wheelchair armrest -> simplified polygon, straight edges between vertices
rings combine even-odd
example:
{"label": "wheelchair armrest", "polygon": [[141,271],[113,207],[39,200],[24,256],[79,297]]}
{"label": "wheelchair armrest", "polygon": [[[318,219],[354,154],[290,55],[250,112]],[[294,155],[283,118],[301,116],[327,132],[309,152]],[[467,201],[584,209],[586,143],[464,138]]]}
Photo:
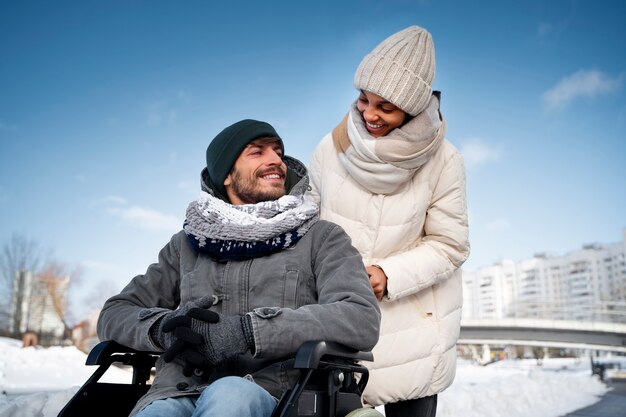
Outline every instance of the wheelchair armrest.
{"label": "wheelchair armrest", "polygon": [[145,385],[149,379],[152,368],[156,361],[158,354],[153,352],[138,351],[113,341],[103,341],[99,343],[90,351],[86,360],[86,365],[98,365],[99,367],[90,378],[89,382],[97,382],[106,371],[112,363],[117,362],[132,366],[133,370],[132,384]]}
{"label": "wheelchair armrest", "polygon": [[148,352],[141,352],[120,344],[114,341],[102,341],[91,349],[86,360],[86,365],[101,365],[109,363],[113,355],[117,353],[147,354],[151,354]]}
{"label": "wheelchair armrest", "polygon": [[294,368],[299,369],[315,369],[319,367],[320,360],[325,356],[356,360],[373,361],[373,354],[370,352],[363,352],[335,342],[315,341],[308,341],[301,345],[296,354],[294,364]]}
{"label": "wheelchair armrest", "polygon": [[[369,352],[363,352],[335,342],[315,341],[309,341],[302,344],[296,353],[293,367],[300,370],[300,375],[298,381],[282,395],[271,417],[291,417],[295,415],[327,416],[346,415],[350,410],[361,407],[360,395],[368,381],[369,375],[367,368],[356,362],[360,360],[373,361],[373,354]],[[314,373],[318,376],[317,385],[322,384],[323,391],[313,389],[301,405],[300,399]],[[350,384],[355,383],[354,372],[362,375],[355,386]],[[303,414],[297,413],[301,406],[307,411]],[[344,380],[346,373],[351,376]]]}
{"label": "wheelchair armrest", "polygon": [[[138,399],[148,391],[151,372],[156,360],[156,354],[151,352],[144,352],[129,348],[113,341],[102,341],[91,349],[86,360],[86,365],[97,365],[97,368],[59,413],[58,417],[98,416],[102,415],[113,416],[127,416],[135,405]],[[114,362],[132,366],[133,371],[131,384],[121,382],[111,383],[99,382],[101,378]]]}

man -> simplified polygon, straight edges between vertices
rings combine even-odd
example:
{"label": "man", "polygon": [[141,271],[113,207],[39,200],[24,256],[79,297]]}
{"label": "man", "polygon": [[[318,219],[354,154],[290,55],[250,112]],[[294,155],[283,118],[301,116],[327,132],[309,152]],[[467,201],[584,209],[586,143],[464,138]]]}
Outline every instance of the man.
{"label": "man", "polygon": [[207,166],[202,173],[202,191],[200,197],[189,205],[183,227],[160,252],[158,262],[149,266],[147,272],[134,278],[119,295],[113,296],[105,303],[98,322],[98,334],[101,340],[113,340],[141,351],[166,352],[158,360],[156,377],[148,393],[142,397],[131,414],[141,416],[270,416],[281,393],[291,386],[297,374],[284,363],[305,340],[335,341],[362,350],[370,350],[378,339],[380,312],[360,256],[343,230],[335,224],[318,219],[318,207],[302,198],[309,185],[304,164],[284,154],[283,142],[272,126],[264,122],[246,119],[231,125],[217,135],[207,149]]}

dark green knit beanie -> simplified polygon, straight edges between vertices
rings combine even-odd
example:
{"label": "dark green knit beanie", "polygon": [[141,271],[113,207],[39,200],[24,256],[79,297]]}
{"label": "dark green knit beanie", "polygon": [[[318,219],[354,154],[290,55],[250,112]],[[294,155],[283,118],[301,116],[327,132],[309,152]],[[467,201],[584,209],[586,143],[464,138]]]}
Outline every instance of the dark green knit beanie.
{"label": "dark green knit beanie", "polygon": [[225,128],[215,137],[209,145],[206,152],[207,171],[212,188],[217,192],[219,198],[226,198],[226,191],[224,185],[224,181],[230,172],[235,162],[245,147],[255,139],[269,137],[276,138],[279,140],[281,148],[284,153],[284,147],[281,139],[273,127],[266,122],[249,119],[244,119]]}

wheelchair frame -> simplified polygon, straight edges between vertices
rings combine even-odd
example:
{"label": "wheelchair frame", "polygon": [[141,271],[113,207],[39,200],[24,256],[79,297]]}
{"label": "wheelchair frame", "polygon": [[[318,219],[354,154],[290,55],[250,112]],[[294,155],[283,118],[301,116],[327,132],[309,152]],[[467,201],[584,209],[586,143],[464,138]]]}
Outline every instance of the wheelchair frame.
{"label": "wheelchair frame", "polygon": [[[357,361],[373,361],[372,352],[362,352],[336,343],[320,341],[309,341],[300,346],[294,359],[294,368],[300,370],[300,376],[294,385],[283,394],[271,417],[342,417],[354,410],[362,407],[360,398],[369,376],[367,369]],[[95,371],[59,413],[57,417],[75,417],[87,415],[93,416],[126,417],[130,412],[139,398],[148,391],[151,371],[159,355],[154,353],[137,351],[112,341],[104,341],[95,346],[88,355],[85,365],[99,365]],[[112,364],[116,362],[132,366],[133,371],[131,384],[107,383],[98,381]],[[313,379],[318,380],[319,384],[310,384]],[[358,382],[355,374],[361,375]]]}

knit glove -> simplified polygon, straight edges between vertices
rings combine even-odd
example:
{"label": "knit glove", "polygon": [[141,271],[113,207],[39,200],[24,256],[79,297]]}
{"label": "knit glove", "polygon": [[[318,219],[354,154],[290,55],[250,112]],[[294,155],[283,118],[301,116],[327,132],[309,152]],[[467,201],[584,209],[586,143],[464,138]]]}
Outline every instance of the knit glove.
{"label": "knit glove", "polygon": [[[170,330],[172,324],[168,324],[172,319],[185,316],[192,308],[209,308],[213,303],[213,297],[207,296],[194,301],[187,302],[176,310],[166,314],[157,320],[152,326],[150,330],[150,336],[153,341],[164,350],[164,361],[171,362],[176,355],[175,352],[179,352],[184,342],[178,340],[174,332]],[[176,349],[171,349],[176,345]]]}
{"label": "knit glove", "polygon": [[[197,368],[202,369],[219,364],[225,360],[250,350],[254,351],[255,347],[252,325],[250,317],[246,315],[226,316],[199,305],[190,309],[183,315],[178,315],[168,320],[163,327],[163,333],[173,333],[178,342],[170,346],[166,354],[165,360],[184,354],[184,360]],[[200,353],[201,359],[193,353]]]}

